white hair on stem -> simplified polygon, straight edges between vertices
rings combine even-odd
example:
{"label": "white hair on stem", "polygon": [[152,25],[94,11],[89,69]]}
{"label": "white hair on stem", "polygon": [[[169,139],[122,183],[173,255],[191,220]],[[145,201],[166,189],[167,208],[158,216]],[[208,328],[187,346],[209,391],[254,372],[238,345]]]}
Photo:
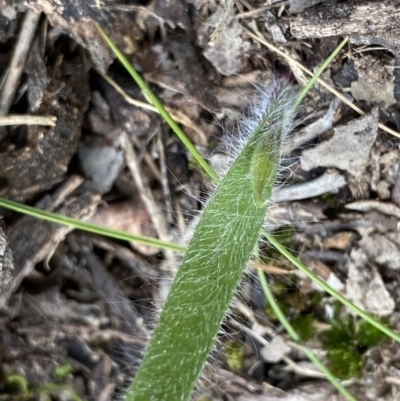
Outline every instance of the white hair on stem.
{"label": "white hair on stem", "polygon": [[197,226],[167,298],[140,368],[126,396],[126,401],[184,401],[188,399],[210,353],[234,293],[237,289],[247,262],[254,250],[278,173],[282,144],[290,128],[295,109],[295,92],[287,79],[278,79],[265,89],[256,104],[252,105],[248,114],[239,120],[239,135],[225,143],[230,156],[230,168],[215,190],[202,213]]}

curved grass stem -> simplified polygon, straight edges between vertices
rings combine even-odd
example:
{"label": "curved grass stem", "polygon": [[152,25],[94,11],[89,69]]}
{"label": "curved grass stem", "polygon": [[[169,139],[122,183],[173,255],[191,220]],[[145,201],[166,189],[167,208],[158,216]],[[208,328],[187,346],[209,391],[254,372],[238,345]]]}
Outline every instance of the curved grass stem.
{"label": "curved grass stem", "polygon": [[150,101],[162,117],[181,141],[197,162],[206,173],[213,181],[218,182],[219,178],[215,172],[208,164],[200,154],[183,131],[170,115],[163,105],[158,99],[145,82],[132,66],[131,64],[115,45],[101,27],[97,25],[99,31],[104,40],[127,71],[132,77],[143,93]]}
{"label": "curved grass stem", "polygon": [[100,226],[51,212],[42,210],[13,201],[0,198],[0,206],[23,214],[54,223],[61,224],[88,232],[116,239],[128,241],[135,241],[136,243],[155,247],[161,249],[180,252],[184,252],[186,248],[178,244],[175,244],[149,237],[142,236],[133,234]]}
{"label": "curved grass stem", "polygon": [[[264,273],[261,269],[257,269],[258,276],[263,290],[269,303],[278,319],[285,329],[289,335],[296,343],[300,343],[300,337],[289,322],[279,306],[276,301],[269,287],[265,277]],[[334,377],[330,372],[320,361],[312,351],[306,347],[300,346],[302,350],[309,359],[325,376],[328,381],[349,401],[358,401],[353,395],[349,393],[345,387],[341,384],[339,380]]]}
{"label": "curved grass stem", "polygon": [[400,336],[376,320],[370,315],[359,308],[341,294],[328,285],[320,278],[303,264],[283,246],[279,242],[275,237],[263,230],[263,234],[269,243],[275,248],[289,261],[300,270],[315,283],[319,285],[325,291],[335,298],[350,310],[375,327],[396,341],[400,343]]}

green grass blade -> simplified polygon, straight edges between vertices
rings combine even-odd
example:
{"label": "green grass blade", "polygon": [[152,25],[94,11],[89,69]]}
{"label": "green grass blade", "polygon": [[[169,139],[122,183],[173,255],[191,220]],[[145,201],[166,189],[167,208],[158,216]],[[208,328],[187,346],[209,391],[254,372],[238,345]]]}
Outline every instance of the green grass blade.
{"label": "green grass blade", "polygon": [[[263,271],[261,269],[257,269],[259,279],[263,290],[265,295],[275,314],[289,335],[294,341],[298,343],[301,341],[299,336],[289,322],[279,306],[276,301],[274,296],[271,291],[269,287]],[[347,390],[331,373],[319,360],[311,350],[306,347],[301,347],[302,350],[313,364],[325,375],[327,380],[349,401],[358,401]]]}
{"label": "green grass blade", "polygon": [[299,94],[295,104],[296,108],[301,102],[307,94],[311,88],[320,77],[325,70],[339,53],[348,41],[348,37],[345,37],[345,38],[336,48],[331,54],[324,62],[317,71],[308,82],[307,84]]}
{"label": "green grass blade", "polygon": [[305,347],[300,347],[312,363],[323,373],[324,373],[327,379],[345,398],[350,401],[357,401],[357,399],[351,394],[348,391],[330,372],[324,365],[315,355],[311,350]]}
{"label": "green grass blade", "polygon": [[158,111],[162,117],[181,141],[197,162],[201,167],[213,181],[217,182],[219,181],[219,177],[203,158],[189,139],[179,126],[173,119],[165,108],[148,86],[142,78],[135,70],[123,54],[115,45],[101,27],[97,25],[98,30],[107,44],[127,71],[129,73],[145,95],[151,102]]}
{"label": "green grass blade", "polygon": [[139,244],[151,246],[161,249],[180,252],[184,252],[186,248],[180,245],[175,244],[148,237],[126,233],[122,231],[116,230],[85,222],[72,218],[58,214],[21,204],[17,202],[0,198],[0,206],[17,212],[50,222],[68,226],[88,232],[116,239],[128,241],[133,241]]}
{"label": "green grass blade", "polygon": [[284,247],[279,242],[275,237],[263,230],[263,234],[269,243],[281,253],[286,259],[292,263],[315,283],[319,285],[328,293],[334,297],[350,310],[375,327],[396,341],[400,343],[400,336],[395,333],[387,327],[377,321],[370,315],[359,308],[324,282],[324,281],[311,271],[294,256]]}
{"label": "green grass blade", "polygon": [[261,286],[267,299],[271,306],[277,318],[290,336],[294,341],[299,342],[300,338],[294,329],[286,318],[282,310],[277,303],[269,287],[262,269],[257,269],[257,271]]}

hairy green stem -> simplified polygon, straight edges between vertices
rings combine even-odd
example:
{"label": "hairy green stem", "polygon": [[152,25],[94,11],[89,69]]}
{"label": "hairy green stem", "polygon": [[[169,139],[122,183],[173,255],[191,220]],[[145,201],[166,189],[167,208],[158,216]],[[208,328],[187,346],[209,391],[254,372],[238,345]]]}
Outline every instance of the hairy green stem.
{"label": "hairy green stem", "polygon": [[[125,401],[183,401],[188,399],[207,359],[235,291],[240,281],[245,266],[256,245],[266,210],[266,206],[275,182],[281,141],[288,127],[294,110],[293,103],[295,98],[292,91],[281,83],[274,88],[272,100],[245,146],[220,184],[204,210],[169,293],[142,363],[126,396]],[[262,151],[265,157],[261,163],[259,155]]]}

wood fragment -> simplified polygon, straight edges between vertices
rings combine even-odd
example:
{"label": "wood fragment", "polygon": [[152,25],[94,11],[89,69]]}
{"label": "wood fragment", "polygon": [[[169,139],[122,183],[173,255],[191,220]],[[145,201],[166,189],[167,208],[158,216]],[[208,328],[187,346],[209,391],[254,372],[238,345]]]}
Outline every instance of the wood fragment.
{"label": "wood fragment", "polygon": [[365,200],[363,201],[359,201],[350,203],[345,206],[347,209],[354,210],[362,212],[369,212],[375,210],[388,215],[400,218],[400,208],[396,205],[392,203],[388,202],[383,202],[372,200]]}
{"label": "wood fragment", "polygon": [[[295,65],[307,74],[312,77],[314,74],[300,63],[296,60],[290,58],[287,54],[276,47],[269,43],[264,39],[262,39],[257,36],[250,30],[246,30],[249,35],[250,36],[270,49],[283,57],[289,62],[291,62],[291,66]],[[320,78],[318,78],[317,82],[340,99],[358,113],[365,117],[366,113],[353,103],[350,101],[342,94],[330,85]],[[388,127],[381,123],[378,123],[378,127],[384,131],[400,139],[400,134],[394,130]]]}
{"label": "wood fragment", "polygon": [[326,114],[314,122],[308,125],[303,129],[292,136],[289,137],[285,142],[283,150],[283,154],[287,155],[294,150],[298,148],[306,143],[311,141],[320,135],[326,132],[332,128],[335,115],[338,108],[341,103],[340,99],[335,97],[330,104],[330,105]]}
{"label": "wood fragment", "polygon": [[348,35],[357,42],[367,44],[381,44],[387,47],[399,55],[400,53],[400,28],[398,22],[400,18],[400,9],[396,0],[383,1],[377,0],[350,2],[324,6],[316,6],[309,9],[297,18],[291,21],[291,34],[297,38],[315,38],[344,35]]}
{"label": "wood fragment", "polygon": [[[141,175],[139,163],[130,140],[127,134],[123,132],[122,137],[122,147],[124,150],[126,162],[139,193],[142,200],[145,204],[148,212],[152,220],[154,227],[156,230],[160,239],[164,241],[169,241],[168,226],[166,221],[160,209],[156,203],[150,190],[143,180]],[[172,267],[176,264],[176,259],[174,254],[170,251],[166,251],[166,256]]]}
{"label": "wood fragment", "polygon": [[8,242],[7,238],[3,229],[3,224],[0,224],[0,294],[4,292],[10,284],[12,280],[13,274],[15,269],[13,259],[12,252]]}
{"label": "wood fragment", "polygon": [[325,193],[330,193],[334,192],[346,185],[346,180],[341,174],[336,171],[332,173],[328,172],[316,179],[305,183],[297,184],[282,188],[275,192],[272,197],[272,202],[278,202],[291,201],[310,198],[321,195]]}
{"label": "wood fragment", "polygon": [[31,11],[27,11],[23,19],[17,42],[8,68],[5,74],[4,79],[0,93],[0,116],[4,116],[8,114],[10,108],[19,84],[21,75],[23,71],[25,63],[33,41],[34,35],[38,25],[41,14]]}
{"label": "wood fragment", "polygon": [[19,125],[33,125],[50,126],[54,127],[56,125],[57,117],[48,115],[38,116],[40,115],[9,115],[5,116],[0,116],[0,126]]}
{"label": "wood fragment", "polygon": [[308,171],[318,167],[331,167],[346,171],[352,175],[358,177],[363,175],[369,162],[371,151],[377,137],[379,112],[378,108],[374,108],[368,116],[357,119],[346,125],[334,128],[334,135],[328,140],[321,143],[314,148],[303,151],[300,161],[303,170]]}

